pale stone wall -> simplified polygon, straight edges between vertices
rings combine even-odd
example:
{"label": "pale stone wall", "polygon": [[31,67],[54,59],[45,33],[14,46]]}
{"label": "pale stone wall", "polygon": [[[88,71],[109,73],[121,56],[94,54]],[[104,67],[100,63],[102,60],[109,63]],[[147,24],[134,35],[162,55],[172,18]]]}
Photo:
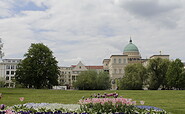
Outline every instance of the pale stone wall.
{"label": "pale stone wall", "polygon": [[15,79],[15,74],[17,67],[18,63],[22,62],[21,61],[21,59],[3,59],[1,63],[0,64],[0,77],[4,78],[5,79],[6,87],[11,88],[15,87],[15,82],[11,81]]}

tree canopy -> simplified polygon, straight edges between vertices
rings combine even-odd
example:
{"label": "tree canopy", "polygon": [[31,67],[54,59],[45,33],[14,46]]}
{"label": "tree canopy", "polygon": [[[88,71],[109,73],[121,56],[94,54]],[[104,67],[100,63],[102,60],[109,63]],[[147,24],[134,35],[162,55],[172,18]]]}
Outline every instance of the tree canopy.
{"label": "tree canopy", "polygon": [[48,47],[41,43],[36,43],[38,44],[31,44],[30,48],[29,48],[27,53],[23,56],[25,57],[18,66],[18,69],[17,67],[15,78],[17,82],[25,87],[32,88],[38,88],[36,89],[45,88],[50,88],[54,85],[57,85],[58,83],[59,68],[57,65],[58,62],[57,62],[55,58],[52,54],[53,53]]}
{"label": "tree canopy", "polygon": [[149,89],[153,90],[157,90],[161,85],[164,89],[166,85],[166,73],[168,69],[168,67],[170,63],[171,62],[167,59],[157,58],[155,59],[151,59],[150,58],[149,63],[147,67],[147,69],[149,80],[148,78]]}
{"label": "tree canopy", "polygon": [[146,75],[147,77],[146,72],[146,68],[140,63],[136,63],[134,64],[130,64],[125,67],[125,75],[121,81],[120,82],[119,89],[134,90],[141,90],[143,88],[143,84],[144,84],[147,78]]}
{"label": "tree canopy", "polygon": [[173,60],[169,66],[169,68],[167,72],[167,84],[170,89],[174,88],[181,89],[185,89],[185,72],[184,65],[181,61],[180,59],[176,59],[174,62]]}
{"label": "tree canopy", "polygon": [[97,73],[96,71],[88,70],[89,71],[84,71],[79,74],[77,78],[77,81],[73,83],[74,87],[79,89],[82,90],[104,90],[109,89],[111,85],[110,84],[110,79],[108,73],[104,72]]}

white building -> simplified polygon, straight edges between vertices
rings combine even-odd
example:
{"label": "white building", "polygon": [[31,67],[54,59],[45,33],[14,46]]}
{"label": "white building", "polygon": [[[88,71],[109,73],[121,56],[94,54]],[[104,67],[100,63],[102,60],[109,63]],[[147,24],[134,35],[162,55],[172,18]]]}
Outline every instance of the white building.
{"label": "white building", "polygon": [[1,79],[5,79],[5,86],[10,88],[15,87],[15,82],[12,81],[15,79],[15,72],[17,68],[18,63],[22,62],[21,61],[21,59],[3,59],[0,63],[0,75]]}

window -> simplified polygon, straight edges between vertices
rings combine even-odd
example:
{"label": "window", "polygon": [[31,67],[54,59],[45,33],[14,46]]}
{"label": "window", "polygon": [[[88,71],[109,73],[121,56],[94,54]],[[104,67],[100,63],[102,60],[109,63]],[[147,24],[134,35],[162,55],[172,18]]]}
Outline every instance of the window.
{"label": "window", "polygon": [[124,59],[124,63],[126,63],[126,59]]}
{"label": "window", "polygon": [[14,87],[14,83],[10,83],[10,86],[13,87]]}
{"label": "window", "polygon": [[64,80],[60,80],[60,82],[64,82]]}
{"label": "window", "polygon": [[72,80],[75,80],[75,76],[72,76]]}
{"label": "window", "polygon": [[10,71],[6,71],[6,75],[9,75],[10,73]]}
{"label": "window", "polygon": [[117,70],[115,68],[114,71],[115,75],[117,72]]}
{"label": "window", "polygon": [[119,63],[121,63],[121,59],[119,59]]}
{"label": "window", "polygon": [[12,75],[11,80],[16,78],[14,77],[16,76],[13,76]]}
{"label": "window", "polygon": [[81,66],[78,67],[81,69]]}
{"label": "window", "polygon": [[6,80],[9,80],[9,76],[6,76]]}
{"label": "window", "polygon": [[114,63],[116,63],[116,59],[114,59]]}
{"label": "window", "polygon": [[11,71],[11,75],[14,75],[15,71]]}
{"label": "window", "polygon": [[15,68],[14,65],[11,65],[11,69],[14,69]]}
{"label": "window", "polygon": [[10,69],[10,65],[6,65],[6,69]]}
{"label": "window", "polygon": [[121,74],[122,70],[123,69],[119,69],[119,73]]}

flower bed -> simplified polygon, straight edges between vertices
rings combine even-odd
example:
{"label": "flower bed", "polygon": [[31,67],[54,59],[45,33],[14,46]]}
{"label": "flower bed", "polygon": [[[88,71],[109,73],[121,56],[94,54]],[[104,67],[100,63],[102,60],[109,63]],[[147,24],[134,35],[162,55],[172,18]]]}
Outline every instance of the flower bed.
{"label": "flower bed", "polygon": [[[28,103],[20,105],[17,105],[9,107],[2,104],[1,106],[0,104],[0,114],[166,114],[167,112],[163,110],[156,107],[150,106],[144,106],[144,101],[140,101],[140,105],[136,105],[136,101],[132,101],[132,99],[122,98],[124,97],[118,97],[118,94],[116,93],[113,93],[109,94],[102,94],[104,95],[96,94],[92,95],[88,98],[82,97],[84,98],[80,99],[78,104],[69,104],[49,103]],[[24,101],[24,97],[20,98],[20,101]]]}

